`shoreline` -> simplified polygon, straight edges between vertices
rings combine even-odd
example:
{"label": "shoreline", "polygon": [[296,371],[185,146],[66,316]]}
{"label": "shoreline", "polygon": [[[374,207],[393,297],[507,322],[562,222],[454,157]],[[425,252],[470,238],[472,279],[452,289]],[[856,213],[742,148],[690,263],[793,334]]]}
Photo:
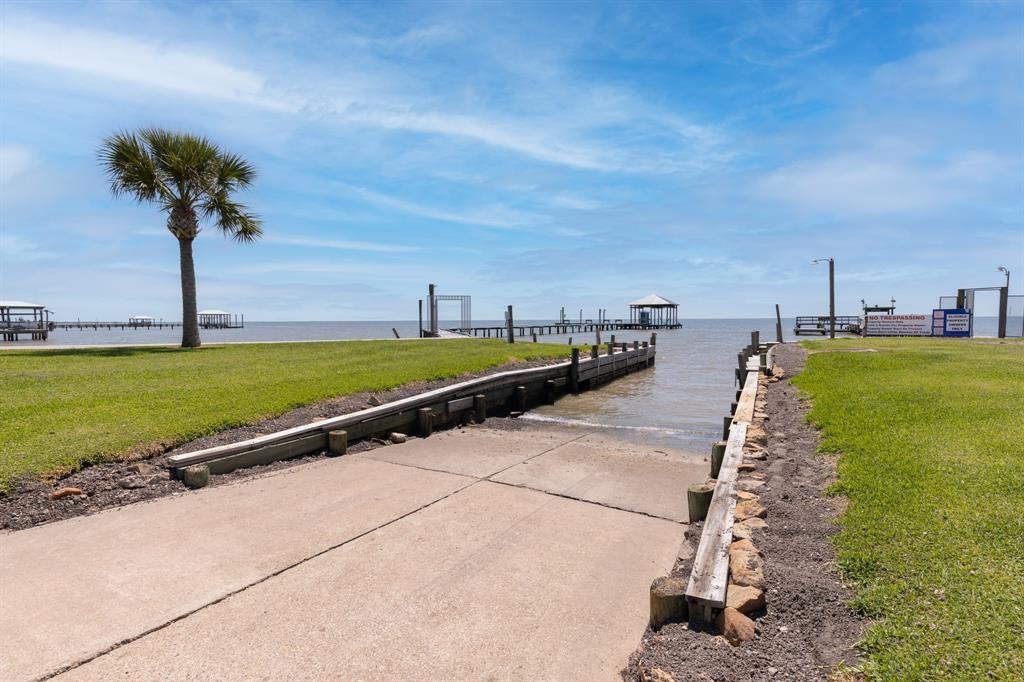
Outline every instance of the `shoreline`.
{"label": "shoreline", "polygon": [[[712,629],[691,629],[689,623],[668,623],[655,632],[648,628],[623,674],[624,679],[642,682],[661,679],[655,669],[668,673],[674,679],[690,679],[695,670],[712,679],[761,679],[777,676],[781,679],[810,680],[828,679],[838,669],[857,664],[855,648],[866,623],[845,606],[853,595],[839,577],[831,540],[840,530],[835,520],[843,510],[843,499],[827,496],[828,485],[835,480],[836,458],[818,454],[820,434],[804,420],[808,409],[789,380],[802,370],[807,351],[795,343],[776,346],[776,361],[785,373],[781,380],[767,384],[764,428],[769,454],[746,476],[764,481],[753,490],[767,513],[767,528],[752,530],[752,539],[764,555],[765,596],[766,608],[749,614],[755,618],[757,636],[737,649]],[[687,539],[670,576],[688,580],[703,522],[687,531]]]}
{"label": "shoreline", "polygon": [[[440,337],[414,337],[396,338],[392,337],[366,338],[277,340],[273,341],[258,340],[246,341],[225,341],[205,342],[198,347],[183,350],[199,350],[203,348],[212,346],[289,344],[312,343],[366,342],[375,341],[430,341],[475,338],[456,336],[442,336]],[[83,344],[79,345],[74,344],[19,346],[11,344],[0,344],[0,351],[24,350],[28,351],[110,349],[151,348],[181,348],[181,343],[138,343]]]}

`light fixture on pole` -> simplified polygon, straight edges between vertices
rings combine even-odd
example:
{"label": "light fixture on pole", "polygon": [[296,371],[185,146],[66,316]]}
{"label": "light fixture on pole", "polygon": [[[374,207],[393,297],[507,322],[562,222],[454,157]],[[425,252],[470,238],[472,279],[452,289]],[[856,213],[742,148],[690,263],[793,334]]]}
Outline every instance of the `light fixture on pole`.
{"label": "light fixture on pole", "polygon": [[834,259],[831,257],[815,259],[811,263],[818,264],[816,263],[827,261],[829,264],[829,333],[830,339],[835,339],[835,328],[836,324],[835,305],[835,287],[834,264]]}
{"label": "light fixture on pole", "polygon": [[1006,281],[1006,286],[1008,292],[1009,290],[1010,270],[1003,266],[999,266],[996,271],[1005,273]]}

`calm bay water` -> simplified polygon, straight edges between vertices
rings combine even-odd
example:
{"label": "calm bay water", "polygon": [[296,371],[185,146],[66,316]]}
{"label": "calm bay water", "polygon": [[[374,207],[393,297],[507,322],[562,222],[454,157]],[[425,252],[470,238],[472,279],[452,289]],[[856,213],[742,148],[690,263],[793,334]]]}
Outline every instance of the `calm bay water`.
{"label": "calm bay water", "polygon": [[[629,375],[589,392],[564,397],[554,405],[541,407],[527,414],[526,418],[571,423],[606,429],[615,437],[662,445],[699,454],[707,454],[711,443],[721,438],[722,420],[735,396],[734,372],[737,352],[749,342],[751,330],[759,330],[763,340],[775,339],[774,319],[723,319],[719,320],[683,320],[683,330],[658,331],[656,365],[652,370]],[[416,321],[374,321],[370,322],[247,322],[244,329],[202,331],[203,342],[272,341],[391,338],[393,326],[403,338],[416,337]],[[54,332],[48,342],[23,342],[3,345],[17,347],[67,345],[179,343],[181,330],[138,329],[134,330],[79,330]],[[650,332],[615,332],[617,342],[650,339]],[[994,335],[995,319],[977,318],[976,333]],[[792,340],[793,319],[782,320],[785,337]],[[569,336],[541,336],[540,341],[568,343]],[[594,343],[593,334],[574,335],[574,343]],[[477,325],[500,324],[496,321],[477,321]],[[602,340],[610,341],[610,334],[605,333]],[[519,338],[516,343],[530,343]]]}

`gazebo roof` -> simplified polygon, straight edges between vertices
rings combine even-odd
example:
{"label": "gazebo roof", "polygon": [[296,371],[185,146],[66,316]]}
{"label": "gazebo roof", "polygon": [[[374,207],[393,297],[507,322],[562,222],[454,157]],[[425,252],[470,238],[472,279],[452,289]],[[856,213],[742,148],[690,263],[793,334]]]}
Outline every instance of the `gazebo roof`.
{"label": "gazebo roof", "polygon": [[22,308],[41,309],[46,307],[44,305],[15,300],[0,300],[0,307],[9,308]]}
{"label": "gazebo roof", "polygon": [[663,297],[653,293],[628,304],[632,306],[677,306],[678,304]]}
{"label": "gazebo roof", "polygon": [[198,311],[197,315],[229,315],[229,312],[217,309],[208,309],[204,310]]}

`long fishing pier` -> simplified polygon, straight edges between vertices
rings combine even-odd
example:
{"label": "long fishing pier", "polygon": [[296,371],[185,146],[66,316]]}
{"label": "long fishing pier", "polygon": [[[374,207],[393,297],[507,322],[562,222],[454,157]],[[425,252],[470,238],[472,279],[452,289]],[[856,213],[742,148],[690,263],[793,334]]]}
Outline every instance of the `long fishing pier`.
{"label": "long fishing pier", "polygon": [[[602,322],[587,320],[580,322],[559,322],[532,324],[512,324],[511,329],[514,336],[523,337],[550,335],[565,335],[623,330],[657,330],[678,329],[682,328],[682,323],[652,324],[643,324],[616,319]],[[488,338],[507,338],[510,327],[506,325],[491,325],[489,326],[458,327],[445,330],[453,333],[468,336]]]}
{"label": "long fishing pier", "polygon": [[147,322],[103,321],[56,321],[49,323],[51,330],[111,330],[118,329],[122,330],[133,329],[172,329],[181,327],[181,322],[165,322],[161,321]]}

